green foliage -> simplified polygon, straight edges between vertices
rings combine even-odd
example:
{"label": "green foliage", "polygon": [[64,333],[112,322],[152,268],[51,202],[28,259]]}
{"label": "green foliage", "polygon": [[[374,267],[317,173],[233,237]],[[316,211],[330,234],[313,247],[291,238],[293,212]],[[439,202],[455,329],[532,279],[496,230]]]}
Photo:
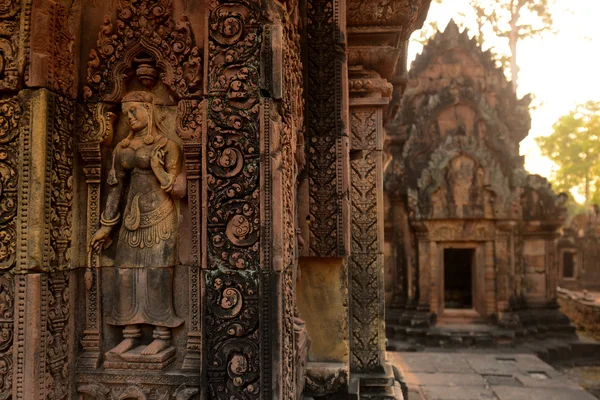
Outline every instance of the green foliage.
{"label": "green foliage", "polygon": [[557,165],[558,169],[554,171],[552,179],[554,188],[560,191],[569,191],[575,188],[581,195],[585,196],[586,204],[600,202],[600,163],[598,159],[600,152],[600,102],[589,101],[578,106],[568,114],[559,118],[553,127],[553,133],[546,137],[535,138],[537,143],[543,155],[547,157]]}

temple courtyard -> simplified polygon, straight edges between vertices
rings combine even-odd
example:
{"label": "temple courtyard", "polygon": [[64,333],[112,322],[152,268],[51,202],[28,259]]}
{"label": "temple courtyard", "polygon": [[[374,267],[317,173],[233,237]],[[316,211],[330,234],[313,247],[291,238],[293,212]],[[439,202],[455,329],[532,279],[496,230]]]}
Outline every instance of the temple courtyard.
{"label": "temple courtyard", "polygon": [[501,349],[473,350],[463,349],[455,351],[443,349],[421,352],[388,352],[388,361],[400,371],[408,388],[408,399],[413,400],[595,400],[600,393],[600,367],[590,366],[559,366],[555,368],[533,354],[522,353]]}

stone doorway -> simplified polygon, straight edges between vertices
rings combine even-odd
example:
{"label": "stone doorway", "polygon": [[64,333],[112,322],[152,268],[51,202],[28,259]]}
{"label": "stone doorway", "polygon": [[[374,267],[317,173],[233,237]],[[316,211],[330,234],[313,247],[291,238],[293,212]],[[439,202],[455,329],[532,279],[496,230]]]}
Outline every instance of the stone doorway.
{"label": "stone doorway", "polygon": [[444,310],[474,310],[474,278],[475,248],[445,248],[443,255],[443,292]]}

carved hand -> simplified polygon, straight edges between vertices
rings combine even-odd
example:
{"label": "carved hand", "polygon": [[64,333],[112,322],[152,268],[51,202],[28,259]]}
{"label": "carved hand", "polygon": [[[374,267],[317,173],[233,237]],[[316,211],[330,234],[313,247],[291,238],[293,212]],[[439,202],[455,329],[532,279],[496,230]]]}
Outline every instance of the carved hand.
{"label": "carved hand", "polygon": [[173,189],[173,185],[174,177],[168,173],[165,169],[165,158],[166,152],[164,148],[168,141],[165,137],[165,141],[157,145],[152,154],[151,159],[151,166],[154,173],[160,182],[162,188],[169,194]]}
{"label": "carved hand", "polygon": [[108,248],[112,243],[111,238],[110,240],[110,235],[112,228],[108,226],[101,226],[99,230],[94,234],[89,244],[88,251],[93,250],[91,251],[98,252],[100,249],[100,247],[102,244],[104,249]]}
{"label": "carved hand", "polygon": [[166,155],[164,148],[167,142],[165,141],[162,143],[158,144],[156,148],[153,151],[151,158],[151,166],[154,172],[158,177],[162,172],[164,175],[165,153]]}

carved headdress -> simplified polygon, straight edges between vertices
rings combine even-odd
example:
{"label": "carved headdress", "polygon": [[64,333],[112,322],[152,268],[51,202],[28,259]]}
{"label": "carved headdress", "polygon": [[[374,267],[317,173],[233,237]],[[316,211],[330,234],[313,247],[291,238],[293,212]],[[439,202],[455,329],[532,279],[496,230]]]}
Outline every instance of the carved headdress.
{"label": "carved headdress", "polygon": [[[160,129],[157,124],[157,120],[154,105],[154,97],[151,93],[143,91],[133,91],[126,94],[122,99],[122,103],[140,103],[147,110],[148,116],[148,122],[147,133],[144,139],[144,144],[151,144],[155,142],[156,138],[154,130],[155,126],[160,132]],[[121,142],[121,146],[125,148],[129,146],[130,142],[133,137],[133,131],[131,131],[127,137]]]}

